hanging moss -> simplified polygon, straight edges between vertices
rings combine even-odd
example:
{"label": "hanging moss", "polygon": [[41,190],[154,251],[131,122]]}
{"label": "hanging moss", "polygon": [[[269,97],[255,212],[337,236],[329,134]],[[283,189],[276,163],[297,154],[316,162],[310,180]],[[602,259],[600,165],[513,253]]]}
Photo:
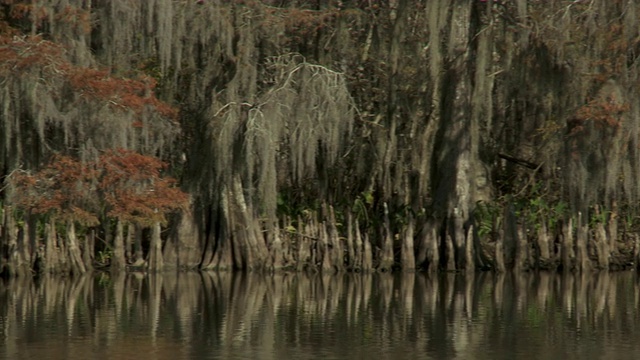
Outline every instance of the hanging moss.
{"label": "hanging moss", "polygon": [[[637,5],[632,1],[574,2],[417,1],[316,3],[301,1],[188,1],[184,0],[106,1],[55,0],[6,2],[0,22],[0,175],[4,181],[16,169],[35,171],[45,167],[54,154],[72,155],[88,164],[110,149],[120,148],[165,159],[193,199],[191,212],[166,225],[181,229],[190,239],[159,238],[154,232],[154,266],[159,266],[158,244],[169,241],[170,260],[188,267],[261,269],[274,268],[392,268],[459,269],[557,266],[586,269],[589,262],[603,266],[629,265],[637,215],[639,154],[638,57],[640,50]],[[478,223],[475,213],[479,202],[509,216],[509,225],[500,225],[499,216]],[[190,254],[181,260],[179,244]],[[501,230],[509,239],[494,241]],[[7,187],[1,197],[9,200]]]}

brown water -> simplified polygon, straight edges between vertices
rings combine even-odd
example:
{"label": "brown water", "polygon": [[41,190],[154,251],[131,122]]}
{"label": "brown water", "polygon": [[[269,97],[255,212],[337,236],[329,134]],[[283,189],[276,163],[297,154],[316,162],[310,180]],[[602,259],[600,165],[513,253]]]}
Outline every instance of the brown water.
{"label": "brown water", "polygon": [[105,274],[76,279],[50,277],[36,281],[18,280],[0,282],[0,358],[13,359],[393,359],[640,359],[639,279],[632,273],[573,275],[528,274],[496,276],[490,273],[470,275],[446,275],[433,278],[423,275],[391,275],[387,274],[330,276],[291,274],[274,276],[188,273],[175,276],[125,275],[113,278]]}

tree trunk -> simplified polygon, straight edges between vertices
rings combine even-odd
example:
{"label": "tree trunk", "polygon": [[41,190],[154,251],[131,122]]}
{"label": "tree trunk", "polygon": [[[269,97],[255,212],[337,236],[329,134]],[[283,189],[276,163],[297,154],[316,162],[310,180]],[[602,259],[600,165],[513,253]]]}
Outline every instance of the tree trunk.
{"label": "tree trunk", "polygon": [[393,236],[390,225],[389,214],[387,203],[386,202],[383,204],[384,208],[383,227],[381,239],[380,250],[380,256],[379,261],[378,270],[383,271],[391,271],[394,262],[393,249]]}
{"label": "tree trunk", "polygon": [[365,245],[363,241],[362,235],[360,231],[360,227],[358,219],[356,217],[355,221],[354,232],[354,270],[364,270]]}
{"label": "tree trunk", "polygon": [[536,244],[538,250],[537,254],[536,263],[539,267],[544,269],[548,269],[553,266],[552,261],[550,254],[550,250],[549,239],[546,223],[543,218],[537,229]]}
{"label": "tree trunk", "polygon": [[221,200],[219,206],[215,206],[210,208],[207,214],[209,224],[208,229],[208,233],[205,234],[206,238],[206,242],[204,246],[204,252],[201,267],[204,270],[232,270],[234,265],[233,261],[232,246],[230,242],[232,238],[229,232],[230,227],[228,213],[228,199],[226,191],[221,191]]}
{"label": "tree trunk", "polygon": [[87,270],[83,260],[81,251],[78,245],[78,241],[76,236],[75,227],[75,222],[71,221],[67,221],[66,234],[66,246],[69,264],[70,264],[70,269],[72,273],[77,275],[81,275],[87,272]]}
{"label": "tree trunk", "polygon": [[572,262],[575,256],[574,253],[574,243],[573,222],[573,218],[569,217],[565,222],[563,227],[563,231],[561,239],[561,248],[562,256],[561,254],[563,272],[567,272],[574,269],[574,265]]}
{"label": "tree trunk", "polygon": [[513,204],[509,203],[505,209],[504,216],[504,250],[505,268],[511,268],[514,266],[516,255],[516,250],[518,247],[519,238],[518,233],[518,229],[517,220]]}
{"label": "tree trunk", "polygon": [[145,265],[145,260],[144,253],[142,245],[142,230],[139,226],[135,225],[130,225],[129,231],[131,230],[131,226],[134,226],[134,239],[133,246],[134,258],[133,265],[137,267]]}
{"label": "tree trunk", "polygon": [[151,238],[149,251],[148,270],[151,272],[159,272],[164,269],[162,249],[161,226],[159,222],[155,222],[152,226],[151,233]]}
{"label": "tree trunk", "polygon": [[134,243],[134,237],[136,229],[135,230],[135,226],[133,223],[129,223],[127,229],[127,234],[125,238],[125,258],[127,262],[132,262],[134,255],[133,249]]}
{"label": "tree trunk", "polygon": [[124,241],[124,226],[121,220],[117,220],[113,246],[113,255],[111,259],[110,269],[114,273],[126,270],[125,246]]}
{"label": "tree trunk", "polygon": [[578,212],[578,218],[576,224],[577,228],[575,245],[576,247],[576,266],[579,271],[585,272],[591,269],[588,253],[587,243],[588,241],[588,225],[582,225],[582,213]]}
{"label": "tree trunk", "polygon": [[236,175],[233,180],[233,190],[231,191],[230,202],[232,209],[230,212],[234,239],[234,255],[238,267],[248,269],[260,269],[265,267],[268,256],[268,250],[261,232],[260,224],[253,211],[252,207],[248,204],[244,195],[244,190],[240,176]]}
{"label": "tree trunk", "polygon": [[607,224],[607,235],[609,242],[609,249],[610,253],[614,256],[618,254],[618,249],[617,245],[618,237],[618,211],[617,202],[614,200],[612,204],[611,212]]}
{"label": "tree trunk", "polygon": [[[473,108],[471,95],[474,91],[472,80],[475,60],[471,55],[473,43],[471,37],[478,32],[473,27],[472,14],[473,2],[459,0],[455,1],[436,1],[432,10],[437,12],[444,8],[449,9],[451,18],[443,24],[441,19],[429,18],[438,24],[441,32],[448,25],[448,42],[443,50],[438,45],[430,50],[434,59],[445,59],[441,62],[433,60],[431,66],[443,66],[445,71],[441,76],[437,68],[431,71],[442,79],[437,82],[435,95],[439,101],[440,107],[436,111],[436,117],[439,111],[440,126],[433,154],[437,154],[432,168],[434,175],[434,200],[438,214],[441,218],[448,219],[444,236],[447,252],[447,270],[472,266],[464,263],[466,259],[464,253],[468,239],[464,227],[473,223],[471,215],[476,202],[478,181],[482,174],[480,170],[482,165],[478,156],[479,138],[478,130],[481,104]],[[483,67],[476,71],[485,71]]]}
{"label": "tree trunk", "polygon": [[354,270],[356,266],[356,258],[354,244],[353,216],[351,211],[347,211],[346,216],[347,214],[347,233],[346,240],[347,254],[346,265],[348,270]]}
{"label": "tree trunk", "polygon": [[20,231],[17,226],[13,213],[13,208],[9,206],[5,206],[3,211],[4,215],[4,222],[2,236],[0,239],[0,261],[4,262],[0,264],[0,272],[10,276],[21,276],[28,275],[30,271],[28,263],[25,263],[25,256],[21,252],[23,246],[19,243],[25,238],[19,234]]}
{"label": "tree trunk", "polygon": [[203,249],[200,236],[200,231],[194,218],[194,211],[188,211],[181,214],[176,222],[164,247],[163,253],[165,268],[169,267],[184,270],[197,268],[202,258]]}
{"label": "tree trunk", "polygon": [[[373,264],[373,252],[370,239],[369,240],[368,234],[365,233],[362,240],[363,244],[362,253],[363,251],[362,260],[362,270],[366,272],[372,271],[374,269]],[[355,231],[359,234],[359,229]]]}
{"label": "tree trunk", "polygon": [[605,270],[609,268],[609,259],[610,257],[609,244],[606,231],[604,227],[604,224],[599,222],[595,226],[594,233],[595,250],[596,248],[597,265],[598,269]]}
{"label": "tree trunk", "polygon": [[93,229],[88,230],[82,250],[83,261],[88,270],[93,268],[94,261],[95,241],[95,229],[91,228]]}
{"label": "tree trunk", "polygon": [[53,219],[49,219],[45,226],[45,252],[43,268],[43,273],[47,274],[59,271],[59,251],[56,244],[57,242],[56,238],[57,236],[55,223]]}
{"label": "tree trunk", "polygon": [[278,224],[276,222],[272,228],[268,235],[269,241],[270,263],[268,267],[272,271],[278,271],[284,269],[284,254],[285,250],[283,244],[283,242]]}
{"label": "tree trunk", "polygon": [[440,266],[440,256],[441,252],[439,239],[438,232],[434,219],[430,219],[428,223],[428,227],[426,232],[424,236],[428,238],[424,241],[427,242],[427,252],[426,259],[428,266],[427,271],[431,274],[437,272]]}
{"label": "tree trunk", "polygon": [[407,272],[411,272],[415,271],[416,267],[414,248],[414,235],[415,221],[412,215],[410,213],[408,220],[408,222],[404,231],[404,238],[402,242],[401,255],[401,265],[402,271]]}
{"label": "tree trunk", "polygon": [[529,249],[525,227],[525,225],[521,224],[517,224],[517,246],[515,256],[514,269],[517,271],[525,271],[529,269],[531,265],[528,260],[529,256]]}
{"label": "tree trunk", "polygon": [[455,247],[454,242],[451,235],[447,232],[445,236],[445,254],[446,264],[445,268],[447,272],[452,272],[456,271],[455,251]]}
{"label": "tree trunk", "polygon": [[635,233],[631,235],[633,240],[633,256],[632,260],[635,264],[636,271],[640,271],[640,236],[636,233]]}
{"label": "tree trunk", "polygon": [[329,210],[328,229],[328,238],[330,246],[330,253],[332,258],[332,262],[334,267],[336,271],[343,271],[345,266],[344,259],[344,252],[343,243],[340,237],[340,235],[336,226],[337,222],[333,206],[328,206]]}
{"label": "tree trunk", "polygon": [[495,264],[494,268],[497,273],[504,273],[506,269],[505,262],[504,239],[506,231],[505,229],[506,225],[506,221],[505,221],[502,228],[499,231],[497,237],[495,241],[495,249],[494,253],[495,259]]}

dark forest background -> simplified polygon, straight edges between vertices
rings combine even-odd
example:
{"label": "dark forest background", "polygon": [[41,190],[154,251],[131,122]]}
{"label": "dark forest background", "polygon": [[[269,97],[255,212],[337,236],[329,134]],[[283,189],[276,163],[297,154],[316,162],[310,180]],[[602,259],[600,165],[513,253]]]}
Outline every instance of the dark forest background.
{"label": "dark forest background", "polygon": [[368,271],[554,269],[565,271],[633,267],[640,249],[638,195],[640,188],[640,107],[638,101],[640,45],[640,9],[634,0],[578,0],[574,1],[368,0],[237,0],[0,0],[0,272],[10,276],[40,272],[85,273],[93,268],[128,269],[279,270]]}

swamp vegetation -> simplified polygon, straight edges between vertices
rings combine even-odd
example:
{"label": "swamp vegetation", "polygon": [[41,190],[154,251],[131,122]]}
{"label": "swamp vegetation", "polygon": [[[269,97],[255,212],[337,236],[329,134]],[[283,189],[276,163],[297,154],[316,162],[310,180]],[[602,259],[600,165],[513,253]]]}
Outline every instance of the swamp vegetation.
{"label": "swamp vegetation", "polygon": [[147,269],[378,271],[430,271],[559,269],[566,271],[630,268],[639,262],[640,104],[637,100],[640,77],[640,9],[634,0],[529,1],[405,0],[242,0],[147,0],[0,0],[0,273],[13,276],[42,272],[83,274],[96,267]]}

